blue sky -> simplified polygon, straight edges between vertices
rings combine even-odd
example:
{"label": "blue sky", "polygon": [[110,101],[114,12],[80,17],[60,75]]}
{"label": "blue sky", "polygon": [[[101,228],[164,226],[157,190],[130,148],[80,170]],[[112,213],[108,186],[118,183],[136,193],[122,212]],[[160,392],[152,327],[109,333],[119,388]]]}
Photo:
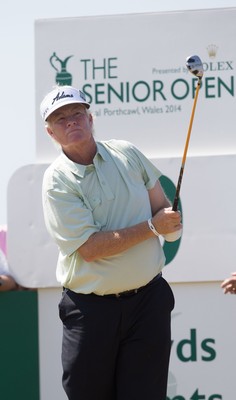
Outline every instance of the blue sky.
{"label": "blue sky", "polygon": [[105,0],[92,0],[85,2],[78,0],[68,0],[65,4],[65,0],[41,0],[37,2],[25,0],[11,2],[3,2],[1,9],[1,22],[0,26],[1,48],[1,56],[0,71],[2,91],[0,100],[1,113],[0,178],[0,224],[7,224],[7,186],[9,180],[16,170],[25,165],[35,163],[35,113],[34,40],[34,21],[40,19],[117,14],[185,10],[228,7],[236,7],[236,0],[201,0],[197,1],[185,0],[167,0],[163,1],[153,0],[121,0],[117,1]]}

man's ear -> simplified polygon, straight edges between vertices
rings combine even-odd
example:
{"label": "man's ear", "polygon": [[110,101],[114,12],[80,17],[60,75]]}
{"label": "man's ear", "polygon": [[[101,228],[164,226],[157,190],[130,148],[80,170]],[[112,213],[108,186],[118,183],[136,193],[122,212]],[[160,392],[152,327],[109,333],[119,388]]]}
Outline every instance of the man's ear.
{"label": "man's ear", "polygon": [[46,129],[48,134],[52,137],[53,137],[53,132],[47,125]]}
{"label": "man's ear", "polygon": [[93,124],[93,117],[91,113],[89,115],[89,120],[92,127]]}

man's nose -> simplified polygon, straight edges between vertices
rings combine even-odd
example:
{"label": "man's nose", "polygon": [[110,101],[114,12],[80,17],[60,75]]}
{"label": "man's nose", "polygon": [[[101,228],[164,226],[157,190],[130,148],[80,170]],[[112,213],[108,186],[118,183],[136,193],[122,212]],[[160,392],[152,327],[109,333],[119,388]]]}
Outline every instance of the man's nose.
{"label": "man's nose", "polygon": [[67,119],[67,125],[69,126],[74,125],[78,122],[77,121],[75,116],[68,116]]}

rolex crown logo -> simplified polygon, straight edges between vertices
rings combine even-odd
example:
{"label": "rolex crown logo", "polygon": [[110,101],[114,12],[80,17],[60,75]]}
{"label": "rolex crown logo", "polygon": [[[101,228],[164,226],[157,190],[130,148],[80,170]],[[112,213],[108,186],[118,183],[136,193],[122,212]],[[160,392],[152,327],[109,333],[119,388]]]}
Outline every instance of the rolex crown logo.
{"label": "rolex crown logo", "polygon": [[214,57],[215,59],[218,49],[218,47],[216,45],[212,44],[210,44],[209,46],[208,44],[207,50],[209,57],[213,59]]}

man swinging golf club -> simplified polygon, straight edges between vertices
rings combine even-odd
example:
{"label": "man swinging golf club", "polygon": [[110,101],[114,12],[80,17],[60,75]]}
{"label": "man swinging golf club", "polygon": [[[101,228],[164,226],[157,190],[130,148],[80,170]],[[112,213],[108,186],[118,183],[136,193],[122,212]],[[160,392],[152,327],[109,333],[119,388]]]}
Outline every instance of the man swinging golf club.
{"label": "man swinging golf club", "polygon": [[64,288],[59,306],[59,311],[63,326],[62,363],[63,367],[63,386],[69,400],[165,400],[171,342],[170,316],[174,305],[174,298],[171,288],[162,275],[165,259],[159,237],[174,241],[180,238],[182,230],[181,217],[179,211],[174,211],[162,188],[159,179],[162,173],[132,144],[122,140],[96,141],[93,134],[93,118],[83,92],[70,86],[61,86],[52,90],[41,103],[41,113],[47,132],[61,147],[61,154],[45,172],[43,183],[43,203],[46,227],[60,249],[56,273],[58,280]]}

